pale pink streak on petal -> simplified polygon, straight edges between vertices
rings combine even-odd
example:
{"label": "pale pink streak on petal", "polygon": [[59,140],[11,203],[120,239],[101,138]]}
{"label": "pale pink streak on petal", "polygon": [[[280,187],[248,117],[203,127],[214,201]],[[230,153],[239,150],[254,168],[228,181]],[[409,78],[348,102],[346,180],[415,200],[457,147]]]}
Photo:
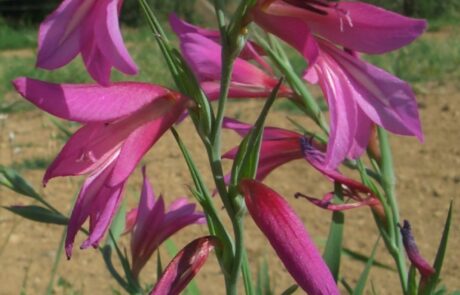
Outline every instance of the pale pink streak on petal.
{"label": "pale pink streak on petal", "polygon": [[357,106],[353,98],[354,93],[350,88],[344,75],[334,67],[330,57],[321,53],[318,58],[317,62],[314,66],[320,78],[319,83],[327,99],[330,113],[330,129],[329,140],[327,148],[326,162],[328,166],[335,168],[340,165],[343,160],[347,157],[354,143],[354,138],[356,134],[357,124]]}
{"label": "pale pink streak on petal", "polygon": [[13,81],[13,85],[21,95],[41,109],[51,114],[64,119],[83,123],[92,122],[103,122],[112,121],[129,115],[141,109],[161,97],[170,94],[169,90],[159,86],[151,84],[138,82],[118,82],[113,84],[108,87],[104,87],[97,84],[58,84],[37,80],[31,78],[21,77]]}
{"label": "pale pink streak on petal", "polygon": [[243,180],[240,185],[240,189],[244,196],[247,207],[250,214],[254,221],[267,238],[288,271],[302,289],[309,294],[314,295],[335,294],[339,294],[336,284],[330,272],[319,251],[313,243],[302,222],[284,199],[273,190],[259,182],[252,180]]}

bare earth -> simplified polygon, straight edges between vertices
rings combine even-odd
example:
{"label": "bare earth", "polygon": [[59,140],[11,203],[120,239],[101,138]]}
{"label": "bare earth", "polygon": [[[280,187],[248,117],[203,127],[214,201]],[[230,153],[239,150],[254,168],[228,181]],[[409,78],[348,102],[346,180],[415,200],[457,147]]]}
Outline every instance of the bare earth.
{"label": "bare earth", "polygon": [[[418,97],[424,130],[426,136],[425,143],[421,144],[414,139],[395,136],[391,137],[397,176],[397,190],[402,218],[411,221],[415,237],[421,252],[429,262],[433,261],[440,238],[450,200],[457,199],[460,186],[460,132],[458,125],[460,118],[460,85],[453,83],[442,85],[421,85],[424,90]],[[0,208],[0,294],[18,294],[23,290],[28,294],[43,294],[46,289],[55,255],[64,227],[34,223],[17,217]],[[56,138],[57,130],[46,115],[36,110],[5,116],[0,119],[0,164],[8,166],[32,158],[52,159],[56,155],[63,143]],[[311,195],[320,196],[331,189],[331,185],[303,161],[299,160],[284,166],[270,175],[266,183],[285,196],[305,222],[307,229],[321,248],[328,231],[330,214],[307,203],[293,198],[295,192],[300,191]],[[111,294],[112,290],[120,289],[105,270],[99,253],[94,250],[79,250],[78,245],[85,237],[79,234],[72,260],[67,261],[63,258],[58,269],[58,276],[71,283],[71,287],[57,286],[54,290],[56,294]],[[167,133],[142,162],[147,165],[150,178],[158,195],[163,192],[169,204],[175,197],[188,194],[188,186],[192,182],[171,134]],[[261,233],[248,217],[246,236],[247,245],[254,272],[257,265],[265,256],[268,260],[276,295],[294,283]],[[377,238],[377,232],[369,210],[364,208],[346,212],[345,247],[368,255]],[[41,188],[42,170],[24,170],[24,174],[37,189],[45,195],[48,201],[64,212],[69,212],[73,198],[83,178],[62,178],[52,180],[45,189]],[[458,278],[460,256],[457,250],[460,240],[460,206],[456,200],[448,251],[442,276],[449,290],[460,289],[460,282]],[[223,294],[223,281],[216,261],[213,256],[197,277],[197,284],[204,294]],[[372,268],[370,280],[378,294],[400,294],[397,273],[388,270]],[[178,129],[202,171],[209,178],[207,161],[198,139],[193,135],[193,128],[187,119]],[[248,122],[253,122],[261,107],[259,100],[229,104],[228,113]],[[353,287],[364,265],[344,256],[341,274]],[[131,178],[126,194],[128,208],[135,206],[139,195],[140,185],[140,173],[139,168]],[[176,245],[182,247],[193,238],[207,234],[204,226],[191,226],[174,238]],[[31,201],[0,187],[0,205],[26,204]],[[269,118],[269,125],[291,128],[284,111],[273,111]],[[153,284],[156,279],[155,261],[144,269],[142,277],[145,284]],[[228,131],[225,135],[224,151],[239,142],[239,138]],[[392,262],[381,244],[377,259],[387,264]],[[298,115],[289,114],[307,126],[312,124]],[[126,235],[123,244],[130,244]]]}

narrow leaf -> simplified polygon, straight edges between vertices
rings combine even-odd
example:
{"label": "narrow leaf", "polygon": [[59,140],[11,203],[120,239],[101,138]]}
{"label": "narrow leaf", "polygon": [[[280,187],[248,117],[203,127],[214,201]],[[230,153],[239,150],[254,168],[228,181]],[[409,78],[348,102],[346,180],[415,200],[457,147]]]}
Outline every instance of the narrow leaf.
{"label": "narrow leaf", "polygon": [[448,241],[451,224],[452,215],[453,209],[453,201],[451,201],[448,212],[441,240],[438,249],[433,267],[436,271],[430,278],[425,286],[424,286],[422,294],[432,294],[436,287],[438,283],[443,263],[447,248]]}
{"label": "narrow leaf", "polygon": [[373,264],[373,260],[374,260],[378,244],[380,240],[380,236],[374,245],[374,246],[372,250],[371,255],[364,269],[359,278],[356,286],[354,290],[353,291],[353,295],[359,295],[363,294],[364,288],[365,288],[369,273],[371,268]]}
{"label": "narrow leaf", "polygon": [[27,219],[39,222],[46,223],[62,225],[68,225],[68,218],[60,214],[54,212],[46,208],[34,205],[30,205],[26,206],[18,206],[2,207],[10,211]]}
{"label": "narrow leaf", "polygon": [[[337,282],[339,274],[340,265],[342,249],[342,243],[344,224],[345,217],[343,212],[335,211],[332,215],[332,219],[330,227],[327,241],[323,255],[323,258],[328,266],[336,282]],[[343,200],[341,184],[335,183],[335,193],[337,197],[341,200]]]}
{"label": "narrow leaf", "polygon": [[41,200],[42,198],[24,178],[12,169],[6,167],[0,166],[0,184],[20,194],[30,197],[34,199]]}
{"label": "narrow leaf", "polygon": [[296,292],[299,287],[297,287],[299,286],[295,284],[289,287],[284,291],[280,294],[283,295],[290,295],[295,293],[293,292]]}
{"label": "narrow leaf", "polygon": [[246,295],[255,295],[255,290],[251,274],[249,267],[249,263],[246,252],[243,253],[242,265],[241,265],[243,280]]}

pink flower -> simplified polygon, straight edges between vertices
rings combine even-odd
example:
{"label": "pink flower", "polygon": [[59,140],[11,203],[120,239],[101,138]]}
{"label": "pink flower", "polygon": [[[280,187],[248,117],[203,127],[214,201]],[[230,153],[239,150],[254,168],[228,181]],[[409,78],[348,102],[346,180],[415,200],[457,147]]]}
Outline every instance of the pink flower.
{"label": "pink flower", "polygon": [[52,70],[68,64],[80,52],[85,65],[92,78],[102,85],[109,85],[111,69],[113,67],[129,75],[135,75],[138,71],[137,67],[127,51],[119,28],[118,17],[123,0],[64,0],[57,9],[44,20],[40,27],[38,39],[38,48],[37,67]]}
{"label": "pink flower", "polygon": [[143,156],[162,135],[178,118],[185,109],[187,99],[179,94],[159,86],[145,83],[121,82],[105,87],[95,84],[55,84],[28,78],[18,78],[13,82],[16,89],[22,96],[46,112],[61,118],[81,123],[85,125],[74,133],[45,173],[44,184],[52,177],[89,174],[81,190],[70,219],[66,242],[66,252],[70,258],[73,242],[76,234],[87,218],[90,218],[90,235],[81,247],[97,246],[107,229],[120,201],[123,188],[125,182]]}
{"label": "pink flower", "polygon": [[180,251],[169,264],[164,271],[161,277],[149,295],[178,295],[188,284],[198,272],[205,262],[210,253],[219,243],[216,237],[210,236],[207,236],[196,239],[191,242]]}
{"label": "pink flower", "polygon": [[310,83],[319,83],[327,99],[330,115],[330,132],[325,164],[332,168],[336,168],[347,157],[354,159],[362,155],[369,143],[372,124],[376,124],[396,134],[416,136],[419,140],[423,142],[423,135],[419,118],[417,103],[410,87],[407,83],[364,61],[355,56],[336,47],[327,41],[318,39],[320,51],[315,64],[309,68],[305,77]]}
{"label": "pink flower", "polygon": [[257,6],[252,13],[254,21],[265,30],[279,37],[299,51],[313,66],[319,51],[318,44],[313,36],[320,36],[332,42],[355,51],[373,54],[379,54],[400,48],[410,43],[422,33],[426,27],[426,21],[405,17],[369,4],[358,2],[315,0],[259,0]]}
{"label": "pink flower", "polygon": [[131,243],[132,265],[133,275],[137,278],[141,270],[152,255],[165,240],[183,228],[194,223],[198,224],[202,224],[206,222],[203,213],[195,211],[195,204],[188,203],[187,198],[179,198],[170,205],[168,212],[166,212],[163,198],[160,196],[156,202],[152,187],[147,178],[144,166],[143,171],[144,182],[140,200],[139,207],[131,211],[128,215],[135,215],[135,222],[133,226]]}
{"label": "pink flower", "polygon": [[[218,32],[200,28],[187,23],[179,19],[174,15],[170,15],[170,22],[171,26],[180,39],[180,45],[181,51],[188,64],[194,73],[205,93],[212,100],[217,99],[219,95],[221,74],[221,47],[219,42],[220,37]],[[260,55],[258,47],[253,43],[249,42],[243,50],[241,55],[235,61],[229,91],[229,97],[236,98],[266,98],[271,92],[278,82],[278,80],[274,75],[271,68]],[[293,93],[288,88],[283,85],[278,93],[279,96],[287,96]],[[254,59],[264,70],[247,61],[246,59]]]}
{"label": "pink flower", "polygon": [[271,189],[258,181],[252,180],[243,180],[240,185],[240,189],[243,195],[249,212],[254,221],[267,238],[288,271],[302,289],[307,293],[312,295],[335,294],[340,294],[331,274],[319,251],[313,243],[300,219],[281,196]]}
{"label": "pink flower", "polygon": [[360,156],[368,144],[372,122],[396,134],[415,136],[423,140],[415,98],[409,86],[404,82],[380,69],[360,60],[356,55],[347,53],[336,47],[333,43],[343,46],[348,50],[375,54],[387,52],[409,44],[423,32],[426,26],[426,21],[408,18],[365,3],[353,2],[332,2],[324,0],[260,0],[252,15],[255,22],[267,31],[276,35],[297,49],[309,62],[307,73],[304,78],[313,83],[319,83],[327,99],[330,111],[330,136],[325,164],[331,168],[336,168],[347,157],[354,159]]}
{"label": "pink flower", "polygon": [[[312,166],[330,180],[342,184],[344,197],[346,198],[347,202],[340,204],[331,203],[334,195],[332,191],[325,194],[322,200],[315,199],[297,192],[296,197],[304,197],[317,206],[333,211],[344,210],[366,206],[370,206],[376,209],[380,209],[381,204],[372,191],[367,187],[359,182],[344,176],[340,172],[325,165],[325,155],[322,151],[324,148],[321,144],[311,139],[309,140],[302,135],[292,131],[271,127],[266,127],[263,133],[256,179],[261,181],[276,168],[284,164],[297,159],[305,159]],[[252,126],[232,119],[225,118],[223,127],[231,129],[243,136],[250,132]],[[234,159],[238,150],[238,146],[223,155],[223,158]]]}

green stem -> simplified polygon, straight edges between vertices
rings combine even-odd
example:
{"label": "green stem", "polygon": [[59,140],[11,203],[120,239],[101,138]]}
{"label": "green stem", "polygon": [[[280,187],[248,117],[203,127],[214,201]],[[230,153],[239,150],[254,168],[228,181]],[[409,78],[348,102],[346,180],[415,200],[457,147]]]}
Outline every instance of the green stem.
{"label": "green stem", "polygon": [[405,260],[404,248],[401,235],[398,232],[397,226],[400,222],[399,215],[399,210],[395,193],[395,180],[393,163],[391,149],[386,131],[381,128],[378,128],[378,134],[382,158],[381,164],[382,178],[382,185],[390,207],[392,212],[392,230],[396,231],[392,243],[395,249],[390,249],[390,252],[395,260],[397,266],[401,284],[404,294],[407,294],[408,289],[407,280],[407,268]]}

